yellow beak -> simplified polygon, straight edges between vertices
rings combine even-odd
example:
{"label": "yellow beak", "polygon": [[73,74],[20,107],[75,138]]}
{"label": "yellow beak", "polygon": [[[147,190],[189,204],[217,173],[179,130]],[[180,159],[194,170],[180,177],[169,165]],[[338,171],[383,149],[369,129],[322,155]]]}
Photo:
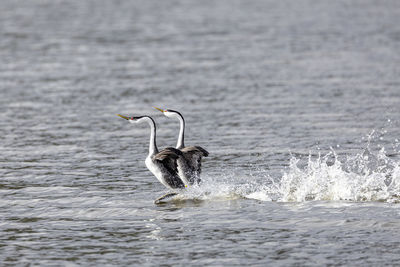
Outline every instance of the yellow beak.
{"label": "yellow beak", "polygon": [[118,114],[116,115],[124,119],[129,120],[129,118],[125,116]]}
{"label": "yellow beak", "polygon": [[155,107],[154,108],[162,112],[163,112],[165,111],[159,108]]}

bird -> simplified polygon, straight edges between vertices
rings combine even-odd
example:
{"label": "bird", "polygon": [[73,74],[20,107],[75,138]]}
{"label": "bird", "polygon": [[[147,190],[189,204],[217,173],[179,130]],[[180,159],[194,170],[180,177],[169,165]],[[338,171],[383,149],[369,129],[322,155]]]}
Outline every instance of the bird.
{"label": "bird", "polygon": [[177,118],[180,123],[180,129],[176,146],[175,148],[182,152],[185,159],[186,159],[188,168],[180,170],[180,172],[185,174],[180,178],[183,180],[188,180],[190,186],[191,185],[196,184],[200,184],[201,180],[200,178],[201,168],[201,161],[203,156],[206,157],[209,155],[209,152],[203,148],[199,146],[187,146],[185,147],[184,143],[185,121],[181,113],[177,111],[169,109],[165,109],[155,108],[163,113],[166,117],[171,118]]}
{"label": "bird", "polygon": [[[144,123],[148,123],[151,129],[150,134],[149,153],[145,161],[146,166],[156,177],[164,186],[170,189],[184,189],[187,185],[183,182],[179,176],[178,168],[186,168],[186,161],[181,151],[172,147],[168,147],[160,151],[158,149],[156,143],[156,125],[154,120],[149,116],[143,116],[129,117],[118,114],[116,114],[120,117],[127,120],[131,123],[137,124]],[[169,194],[159,198],[159,199],[163,198]],[[173,195],[177,193],[172,193]]]}

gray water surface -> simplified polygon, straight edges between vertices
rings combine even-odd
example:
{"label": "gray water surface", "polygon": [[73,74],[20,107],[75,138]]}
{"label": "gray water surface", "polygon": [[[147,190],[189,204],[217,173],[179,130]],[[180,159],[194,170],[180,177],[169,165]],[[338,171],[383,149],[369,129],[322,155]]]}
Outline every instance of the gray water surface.
{"label": "gray water surface", "polygon": [[[400,124],[400,1],[365,1],[122,1],[2,0],[0,11],[0,261],[4,265],[148,265],[214,265],[305,266],[337,265],[382,266],[399,265],[400,255]],[[203,161],[202,186],[189,189],[181,198],[156,206],[153,200],[169,191],[145,168],[144,160],[147,155],[149,130],[146,125],[131,125],[115,115],[152,115],[158,124],[157,143],[160,148],[175,145],[179,127],[178,122],[162,116],[153,106],[179,110],[187,119],[186,144],[203,146],[211,155]]]}

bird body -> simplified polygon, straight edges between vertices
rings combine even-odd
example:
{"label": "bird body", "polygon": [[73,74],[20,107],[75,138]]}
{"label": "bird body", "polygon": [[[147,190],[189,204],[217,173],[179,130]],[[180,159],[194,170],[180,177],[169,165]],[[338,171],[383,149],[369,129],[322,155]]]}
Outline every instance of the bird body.
{"label": "bird body", "polygon": [[168,147],[163,150],[157,153],[158,154],[149,155],[146,159],[145,163],[147,167],[156,177],[159,181],[167,187],[174,189],[175,188],[185,188],[185,183],[181,179],[179,173],[179,167],[185,160],[181,151],[171,147]]}
{"label": "bird body", "polygon": [[202,157],[206,157],[210,154],[205,149],[199,146],[191,146],[185,147],[184,142],[185,125],[185,121],[182,115],[177,111],[168,109],[164,110],[157,108],[160,111],[166,116],[170,118],[177,118],[180,123],[180,129],[177,142],[176,149],[181,151],[186,161],[186,164],[182,166],[178,166],[179,171],[179,175],[184,182],[191,185],[200,183],[201,163]]}
{"label": "bird body", "polygon": [[147,116],[135,117],[127,117],[119,114],[117,115],[127,120],[132,123],[138,123],[147,122],[150,126],[151,130],[150,134],[149,153],[146,158],[145,163],[146,167],[150,170],[163,185],[171,189],[184,188],[185,184],[179,176],[178,172],[178,161],[181,166],[183,161],[185,162],[182,152],[174,148],[170,147],[164,149],[159,151],[156,144],[156,126],[154,121],[151,117]]}

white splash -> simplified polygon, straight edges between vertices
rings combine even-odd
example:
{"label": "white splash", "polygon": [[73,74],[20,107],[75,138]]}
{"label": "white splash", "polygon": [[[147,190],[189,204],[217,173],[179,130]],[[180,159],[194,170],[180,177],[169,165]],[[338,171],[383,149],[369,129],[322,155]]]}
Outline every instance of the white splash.
{"label": "white splash", "polygon": [[319,156],[314,160],[310,155],[306,166],[302,168],[298,167],[299,160],[294,157],[290,160],[290,165],[288,170],[282,177],[278,188],[279,196],[278,201],[294,201],[298,202],[310,200],[325,200],[374,201],[397,202],[400,200],[400,168],[399,163],[391,160],[387,157],[383,147],[375,156],[367,149],[362,153],[352,157],[349,157],[341,162],[333,150],[323,157]]}
{"label": "white splash", "polygon": [[382,148],[375,153],[371,153],[368,148],[354,156],[349,156],[339,159],[334,150],[323,156],[309,156],[305,162],[298,158],[292,156],[289,166],[281,177],[273,178],[264,173],[257,176],[238,177],[233,173],[229,175],[225,174],[218,177],[204,177],[202,186],[193,186],[179,196],[178,200],[230,200],[242,198],[253,199],[261,201],[300,202],[313,200],[336,201],[344,200],[349,201],[367,201],[400,202],[400,162],[390,159]]}
{"label": "white splash", "polygon": [[[177,197],[178,201],[193,200],[210,200],[214,201],[223,200],[230,200],[244,198],[262,201],[295,202],[300,202],[316,200],[329,201],[353,201],[357,202],[374,201],[400,203],[400,160],[388,156],[383,146],[378,143],[371,150],[371,143],[385,136],[386,130],[377,131],[374,130],[363,139],[367,141],[367,147],[354,155],[338,156],[333,148],[324,155],[319,154],[315,156],[311,153],[306,160],[291,156],[289,165],[280,177],[271,177],[267,172],[260,170],[248,175],[238,175],[232,169],[217,176],[204,176],[200,186],[191,186]],[[396,139],[390,150],[394,151],[391,156],[400,154],[400,142]]]}

